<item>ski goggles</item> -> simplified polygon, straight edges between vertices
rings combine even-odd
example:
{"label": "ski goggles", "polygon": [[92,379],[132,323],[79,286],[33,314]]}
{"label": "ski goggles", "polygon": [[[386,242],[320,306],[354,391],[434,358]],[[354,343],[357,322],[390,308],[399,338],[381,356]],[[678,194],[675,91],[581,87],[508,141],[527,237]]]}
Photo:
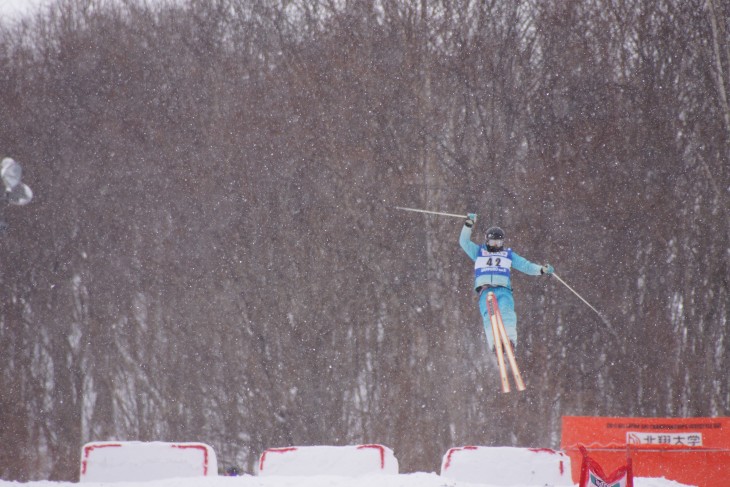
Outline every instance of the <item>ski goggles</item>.
{"label": "ski goggles", "polygon": [[504,240],[502,239],[488,239],[486,244],[490,247],[496,248],[500,248],[504,245]]}

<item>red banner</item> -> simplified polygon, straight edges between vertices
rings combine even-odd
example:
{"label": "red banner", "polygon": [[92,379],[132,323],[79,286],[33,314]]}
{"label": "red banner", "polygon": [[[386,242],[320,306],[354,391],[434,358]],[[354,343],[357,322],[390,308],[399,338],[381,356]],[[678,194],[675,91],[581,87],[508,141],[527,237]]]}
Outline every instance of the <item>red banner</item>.
{"label": "red banner", "polygon": [[605,467],[615,469],[625,465],[627,448],[630,449],[633,462],[633,473],[638,477],[663,477],[683,483],[703,487],[725,487],[730,476],[730,418],[634,418],[612,417],[566,417],[562,420],[562,436],[561,447],[571,458],[573,481],[578,483],[581,475],[582,456],[579,447],[584,445],[593,459]]}

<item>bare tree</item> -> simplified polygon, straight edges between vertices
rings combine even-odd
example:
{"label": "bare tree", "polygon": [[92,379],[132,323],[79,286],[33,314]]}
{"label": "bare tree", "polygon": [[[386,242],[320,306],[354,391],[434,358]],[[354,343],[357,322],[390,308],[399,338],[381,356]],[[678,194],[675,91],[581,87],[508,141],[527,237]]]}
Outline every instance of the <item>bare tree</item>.
{"label": "bare tree", "polygon": [[[228,0],[158,3],[61,0],[36,16],[0,29],[0,77],[0,149],[24,162],[37,199],[21,212],[8,211],[0,277],[0,477],[75,479],[80,445],[87,441],[115,439],[197,440],[213,444],[223,465],[238,464],[252,472],[261,451],[273,446],[378,442],[394,447],[403,471],[434,470],[448,447],[464,444],[557,446],[562,414],[651,415],[714,415],[727,409],[728,198],[728,10],[719,1],[669,2],[610,0],[596,2],[356,1],[352,2]],[[507,227],[510,244],[536,262],[549,261],[602,311],[623,339],[613,341],[597,316],[554,281],[515,277],[520,338],[519,355],[530,388],[518,398],[500,395],[471,288],[471,267],[458,248],[459,221],[397,213],[396,204],[480,214],[478,233],[492,223]]]}

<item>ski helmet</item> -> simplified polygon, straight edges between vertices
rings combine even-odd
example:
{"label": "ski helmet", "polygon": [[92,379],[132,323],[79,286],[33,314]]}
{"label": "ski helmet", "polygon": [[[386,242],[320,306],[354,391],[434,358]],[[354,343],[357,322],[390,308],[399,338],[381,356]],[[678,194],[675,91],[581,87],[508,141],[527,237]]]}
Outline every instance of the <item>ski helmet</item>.
{"label": "ski helmet", "polygon": [[499,227],[490,227],[486,233],[486,242],[488,250],[492,251],[497,250],[501,250],[503,247],[505,236],[505,232]]}

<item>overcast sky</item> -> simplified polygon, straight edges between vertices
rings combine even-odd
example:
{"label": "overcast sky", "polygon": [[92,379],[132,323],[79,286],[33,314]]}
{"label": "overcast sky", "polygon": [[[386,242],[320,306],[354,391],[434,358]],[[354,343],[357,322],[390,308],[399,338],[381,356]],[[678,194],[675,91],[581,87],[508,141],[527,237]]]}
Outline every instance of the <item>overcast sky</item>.
{"label": "overcast sky", "polygon": [[18,16],[32,11],[44,3],[47,3],[48,0],[0,0],[0,16],[4,18],[8,16]]}

